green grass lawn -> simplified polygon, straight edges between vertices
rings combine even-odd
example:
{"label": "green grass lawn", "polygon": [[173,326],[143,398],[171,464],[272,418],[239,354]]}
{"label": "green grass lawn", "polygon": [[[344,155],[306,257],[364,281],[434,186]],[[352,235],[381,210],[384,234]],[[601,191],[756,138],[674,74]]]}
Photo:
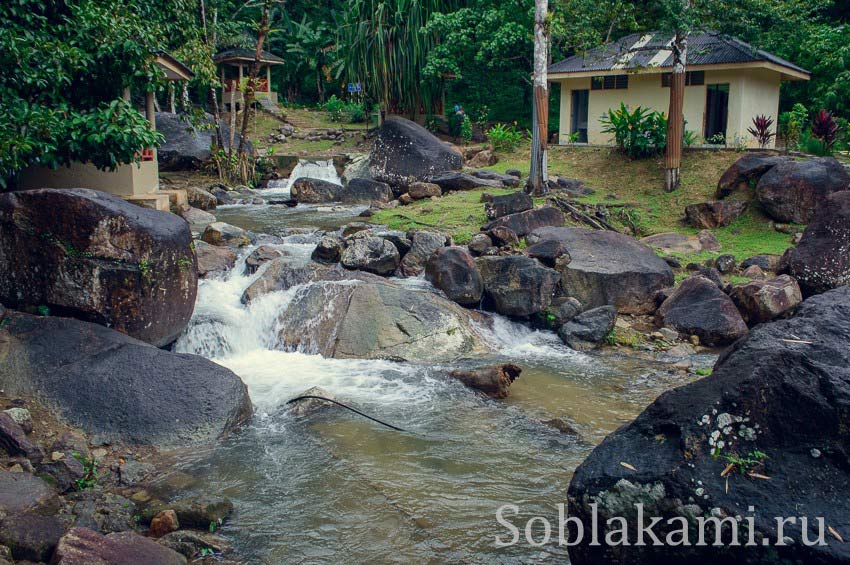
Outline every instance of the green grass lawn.
{"label": "green grass lawn", "polygon": [[[727,167],[740,157],[741,153],[733,151],[688,151],[683,155],[682,184],[676,191],[667,194],[663,189],[663,162],[661,158],[632,161],[610,148],[588,147],[551,147],[549,161],[550,174],[581,180],[596,193],[578,200],[589,203],[633,203],[630,215],[642,236],[666,232],[695,234],[699,231],[684,224],[684,209],[687,205],[715,199],[714,194],[718,180]],[[435,226],[450,234],[460,243],[466,242],[486,221],[484,206],[480,201],[481,193],[501,194],[512,191],[487,189],[449,194],[437,200],[418,201],[408,206],[379,212],[372,219],[395,229]],[[790,236],[774,230],[754,203],[734,224],[713,231],[722,246],[720,251],[677,256],[682,262],[699,262],[729,252],[740,260],[759,253],[781,254],[790,244]],[[515,168],[527,174],[529,159],[529,147],[525,145],[510,153],[498,153],[500,161],[489,169],[501,172]],[[750,199],[750,194],[738,194],[733,198]]]}

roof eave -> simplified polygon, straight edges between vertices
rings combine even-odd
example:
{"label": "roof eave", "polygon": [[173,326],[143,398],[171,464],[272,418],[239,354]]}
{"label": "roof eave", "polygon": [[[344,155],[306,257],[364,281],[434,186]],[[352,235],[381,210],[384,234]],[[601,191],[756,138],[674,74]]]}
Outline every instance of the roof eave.
{"label": "roof eave", "polygon": [[[810,80],[810,73],[770,62],[764,61],[753,61],[753,62],[709,64],[705,65],[688,65],[686,70],[732,70],[750,68],[765,68],[780,73],[782,81],[805,81]],[[596,76],[604,76],[634,74],[658,74],[671,71],[672,67],[635,67],[604,70],[590,70],[548,73],[548,80],[562,80],[576,78],[584,78]]]}

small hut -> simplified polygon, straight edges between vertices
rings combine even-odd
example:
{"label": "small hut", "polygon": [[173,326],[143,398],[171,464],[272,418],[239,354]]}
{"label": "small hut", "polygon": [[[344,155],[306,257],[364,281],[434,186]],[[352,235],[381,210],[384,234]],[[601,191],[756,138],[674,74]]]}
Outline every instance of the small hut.
{"label": "small hut", "polygon": [[[221,100],[229,112],[233,104],[238,112],[243,102],[243,95],[241,89],[244,81],[250,75],[250,66],[254,63],[256,53],[253,49],[237,48],[232,48],[217,53],[213,58],[219,69],[222,87],[221,92]],[[258,76],[258,82],[255,92],[256,99],[261,103],[268,101],[277,106],[278,100],[278,94],[271,89],[271,66],[285,63],[283,59],[266,51],[262,51]]]}

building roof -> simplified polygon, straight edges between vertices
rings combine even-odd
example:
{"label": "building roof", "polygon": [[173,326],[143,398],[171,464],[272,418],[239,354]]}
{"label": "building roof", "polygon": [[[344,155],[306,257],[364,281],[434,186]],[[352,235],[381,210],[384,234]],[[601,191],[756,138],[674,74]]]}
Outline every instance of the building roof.
{"label": "building roof", "polygon": [[[673,39],[671,35],[657,32],[633,34],[550,65],[547,72],[552,75],[564,75],[593,72],[601,74],[613,74],[642,69],[656,69],[660,72],[672,68],[672,52],[668,47]],[[810,72],[788,61],[729,36],[710,31],[693,33],[688,38],[687,67],[704,66],[731,66],[745,64],[761,63],[765,66],[774,67],[785,75],[783,78],[807,80]]]}
{"label": "building roof", "polygon": [[166,80],[177,81],[187,81],[192,79],[196,75],[186,65],[165,51],[160,50],[153,52],[157,66],[165,73]]}
{"label": "building roof", "polygon": [[[244,61],[253,62],[255,59],[255,49],[231,48],[217,53],[212,59],[217,63],[232,61]],[[262,51],[260,62],[270,64],[282,64],[286,61],[280,57],[266,51]]]}

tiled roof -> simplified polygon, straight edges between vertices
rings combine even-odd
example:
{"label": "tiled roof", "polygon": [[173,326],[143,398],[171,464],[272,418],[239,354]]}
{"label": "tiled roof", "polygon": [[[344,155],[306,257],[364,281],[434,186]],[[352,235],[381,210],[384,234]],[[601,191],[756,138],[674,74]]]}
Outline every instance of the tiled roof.
{"label": "tiled roof", "polygon": [[[610,71],[620,69],[656,68],[672,68],[672,51],[666,49],[673,37],[654,32],[632,34],[618,40],[550,65],[548,73],[572,73],[592,71]],[[806,70],[788,61],[734,38],[714,32],[698,32],[690,35],[688,42],[687,65],[709,65],[757,62],[769,62],[801,73],[810,74]]]}
{"label": "tiled roof", "polygon": [[[231,48],[218,53],[212,58],[216,62],[227,60],[240,59],[253,61],[255,57],[255,50],[242,48]],[[285,63],[284,59],[267,51],[262,51],[261,56],[261,62],[272,63]]]}

